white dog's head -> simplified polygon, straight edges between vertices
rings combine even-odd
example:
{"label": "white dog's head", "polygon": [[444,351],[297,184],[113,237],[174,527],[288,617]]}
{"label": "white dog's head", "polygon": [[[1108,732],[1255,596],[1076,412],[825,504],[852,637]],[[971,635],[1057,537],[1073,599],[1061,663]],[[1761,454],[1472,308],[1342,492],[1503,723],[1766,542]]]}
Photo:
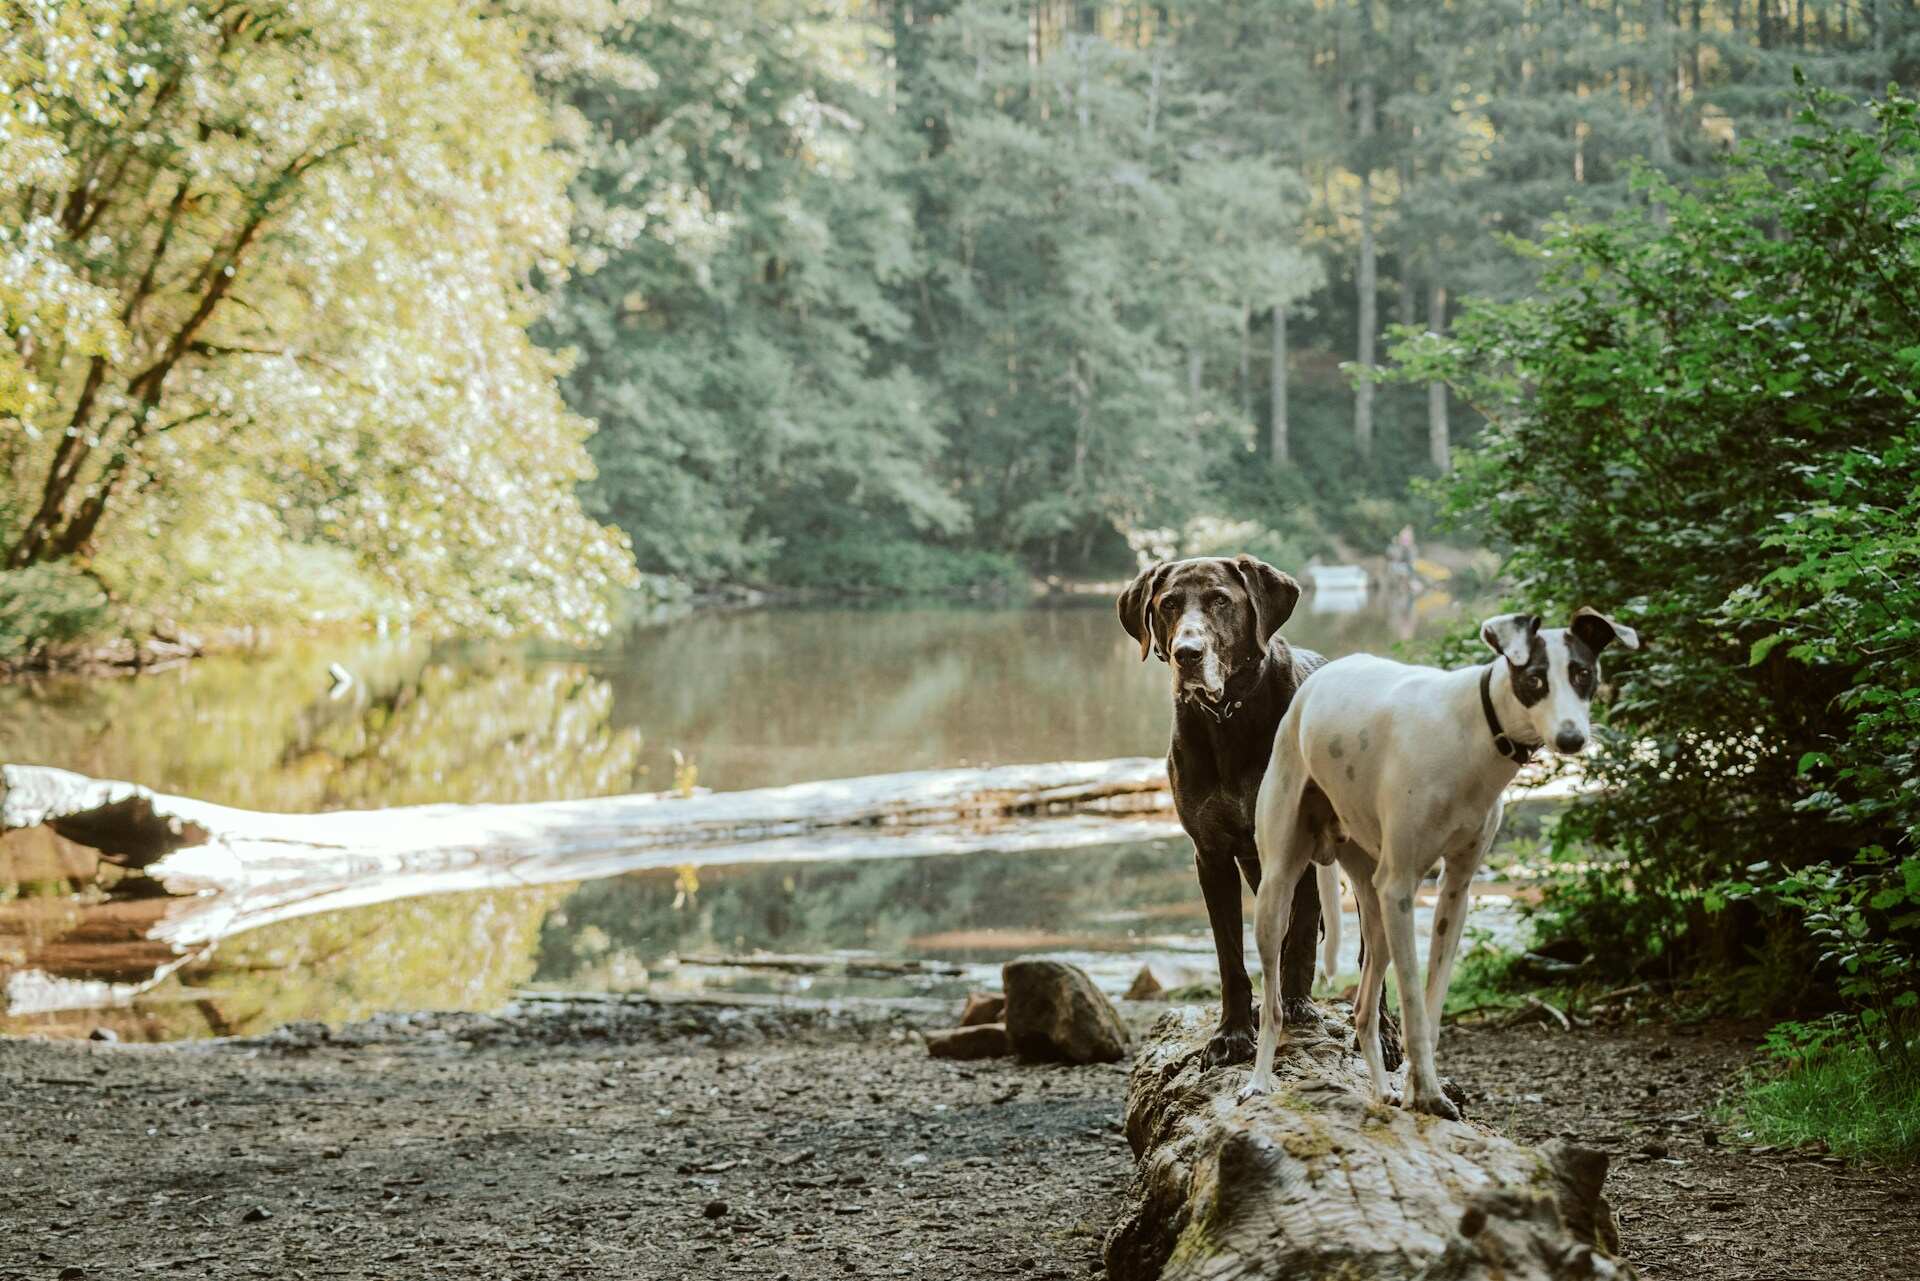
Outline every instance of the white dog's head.
{"label": "white dog's head", "polygon": [[1539,617],[1527,614],[1506,614],[1486,620],[1481,629],[1482,639],[1506,661],[1511,687],[1527,718],[1528,737],[1566,755],[1583,751],[1590,736],[1590,704],[1600,679],[1599,652],[1615,641],[1627,650],[1637,650],[1641,645],[1636,631],[1584,605],[1576,611],[1568,627],[1542,630]]}

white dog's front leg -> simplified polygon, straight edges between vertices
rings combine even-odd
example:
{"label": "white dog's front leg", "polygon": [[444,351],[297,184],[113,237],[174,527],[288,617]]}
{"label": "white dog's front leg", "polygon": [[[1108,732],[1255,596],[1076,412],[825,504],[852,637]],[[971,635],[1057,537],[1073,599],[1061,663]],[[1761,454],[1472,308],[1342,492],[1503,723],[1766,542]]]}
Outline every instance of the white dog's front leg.
{"label": "white dog's front leg", "polygon": [[1419,879],[1403,870],[1417,865],[1417,858],[1389,849],[1383,861],[1383,884],[1377,884],[1383,903],[1386,931],[1400,999],[1407,1066],[1407,1101],[1412,1110],[1457,1120],[1459,1112],[1441,1091],[1434,1063],[1433,1036],[1427,1017],[1414,924],[1414,895]]}

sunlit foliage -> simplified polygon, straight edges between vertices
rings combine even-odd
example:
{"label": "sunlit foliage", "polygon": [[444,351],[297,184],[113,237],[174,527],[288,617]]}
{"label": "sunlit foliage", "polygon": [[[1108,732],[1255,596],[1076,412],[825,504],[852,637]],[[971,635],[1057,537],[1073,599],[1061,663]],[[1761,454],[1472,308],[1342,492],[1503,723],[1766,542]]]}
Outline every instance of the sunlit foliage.
{"label": "sunlit foliage", "polygon": [[[606,622],[608,591],[631,573],[622,541],[582,516],[572,489],[592,473],[582,444],[590,426],[564,409],[554,383],[562,363],[525,336],[544,306],[532,276],[557,270],[567,254],[567,163],[526,65],[525,21],[487,5],[426,0],[286,0],[282,3],[35,2],[0,5],[0,300],[8,341],[0,346],[0,552],[8,569],[72,560],[115,596],[150,611],[203,620],[391,615],[478,630],[586,631]],[[562,17],[542,9],[543,39]]]}

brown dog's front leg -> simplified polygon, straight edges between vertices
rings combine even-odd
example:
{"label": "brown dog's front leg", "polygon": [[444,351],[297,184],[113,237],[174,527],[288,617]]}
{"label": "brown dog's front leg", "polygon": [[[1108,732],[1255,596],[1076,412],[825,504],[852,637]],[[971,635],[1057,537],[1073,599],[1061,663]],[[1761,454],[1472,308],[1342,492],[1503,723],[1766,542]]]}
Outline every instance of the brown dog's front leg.
{"label": "brown dog's front leg", "polygon": [[1250,982],[1245,967],[1241,883],[1235,860],[1231,855],[1211,854],[1196,847],[1196,865],[1214,938],[1221,979],[1222,1011],[1218,1029],[1207,1045],[1204,1063],[1209,1068],[1252,1061],[1255,1048],[1255,1025]]}
{"label": "brown dog's front leg", "polygon": [[1320,1016],[1311,999],[1319,933],[1321,910],[1316,876],[1309,874],[1301,877],[1295,889],[1288,931],[1283,943],[1280,972],[1283,1019],[1288,1026],[1320,1026]]}

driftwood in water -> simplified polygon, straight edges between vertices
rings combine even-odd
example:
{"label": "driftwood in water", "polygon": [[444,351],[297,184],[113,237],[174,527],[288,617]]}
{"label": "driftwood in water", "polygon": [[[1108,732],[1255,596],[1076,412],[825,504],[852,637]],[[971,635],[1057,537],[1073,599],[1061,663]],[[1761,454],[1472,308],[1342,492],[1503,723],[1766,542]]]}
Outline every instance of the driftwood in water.
{"label": "driftwood in water", "polygon": [[1351,1281],[1536,1281],[1634,1276],[1614,1255],[1619,1243],[1610,1208],[1601,1193],[1608,1161],[1603,1154],[1562,1144],[1530,1149],[1468,1122],[1449,1122],[1371,1103],[1365,1069],[1345,1048],[1351,1028],[1330,1017],[1327,1037],[1296,1034],[1275,1068],[1283,1088],[1267,1098],[1236,1102],[1244,1067],[1203,1072],[1200,1061],[1212,1022],[1191,1006],[1161,1016],[1134,1062],[1125,1123],[1138,1165],[1124,1212],[1106,1241],[1107,1272],[1114,1281],[1190,1278],[1342,1278]]}
{"label": "driftwood in water", "polygon": [[915,958],[895,958],[860,955],[804,955],[758,952],[744,955],[682,954],[680,964],[718,968],[747,968],[793,974],[843,974],[860,977],[897,977],[923,975],[956,976],[965,972],[963,967],[951,963]]}
{"label": "driftwood in water", "polygon": [[915,772],[701,795],[648,794],[513,805],[436,805],[313,814],[262,814],[43,767],[0,765],[0,831],[42,826],[128,866],[140,867],[170,893],[197,895],[155,925],[148,937],[184,948],[294,917],[426,894],[569,881],[688,863],[839,859],[1072,846],[1162,837],[1175,832],[1162,761],[1129,759]]}

